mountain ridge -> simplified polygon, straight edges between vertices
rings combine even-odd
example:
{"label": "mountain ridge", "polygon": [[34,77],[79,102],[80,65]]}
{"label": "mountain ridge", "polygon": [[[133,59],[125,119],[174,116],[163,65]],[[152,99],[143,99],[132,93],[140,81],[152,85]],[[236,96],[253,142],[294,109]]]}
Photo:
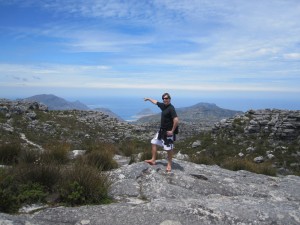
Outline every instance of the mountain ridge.
{"label": "mountain ridge", "polygon": [[90,110],[90,108],[83,103],[77,100],[73,102],[70,102],[62,98],[52,94],[39,94],[41,95],[36,95],[26,98],[25,98],[22,100],[29,101],[35,101],[40,102],[46,105],[47,105],[49,110],[69,110],[73,109],[84,110]]}
{"label": "mountain ridge", "polygon": [[[231,110],[218,107],[215,103],[210,103],[200,102],[191,106],[176,108],[179,117],[181,122],[186,123],[202,123],[204,127],[211,127],[216,122],[222,119],[231,117],[237,114],[242,113],[242,111]],[[49,110],[92,110],[100,111],[108,115],[121,121],[124,121],[117,113],[113,112],[108,108],[101,108],[91,109],[83,103],[77,100],[73,102],[68,101],[63,98],[57,96],[52,94],[39,94],[41,95],[36,95],[23,99],[29,101],[36,101],[47,105]],[[160,121],[160,113],[154,113],[150,108],[146,108],[131,117],[136,121],[130,121],[135,124],[146,123],[156,123]]]}
{"label": "mountain ridge", "polygon": [[[194,105],[186,107],[176,108],[177,114],[179,118],[181,130],[186,128],[185,124],[189,126],[185,129],[193,130],[193,132],[198,132],[209,129],[217,122],[223,119],[232,117],[239,114],[244,113],[241,111],[225,109],[219,107],[213,103],[209,103],[201,102]],[[154,124],[158,125],[160,121],[160,113],[156,114],[139,118],[138,120],[133,123],[137,124]],[[201,125],[199,128],[199,124]]]}

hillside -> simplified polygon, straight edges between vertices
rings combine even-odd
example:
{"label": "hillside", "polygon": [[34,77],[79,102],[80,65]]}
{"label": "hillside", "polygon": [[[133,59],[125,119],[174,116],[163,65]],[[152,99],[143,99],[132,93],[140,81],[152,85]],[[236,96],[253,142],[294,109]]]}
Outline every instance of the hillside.
{"label": "hillside", "polygon": [[[246,159],[251,162],[255,161],[262,164],[270,165],[283,174],[300,173],[300,111],[272,110],[251,110],[239,115],[218,121],[209,129],[198,131],[204,128],[201,123],[180,123],[180,129],[176,146],[177,151],[187,155],[196,162],[214,164],[225,166],[228,159]],[[85,149],[91,145],[104,142],[120,144],[133,140],[139,140],[149,147],[148,141],[153,137],[157,124],[133,124],[119,120],[101,112],[95,111],[66,110],[64,111],[48,110],[47,106],[37,102],[15,101],[0,99],[0,145],[11,143],[22,143],[22,149],[45,149],[49,144],[62,143],[68,143],[71,149]],[[138,152],[132,150],[126,150],[128,155]],[[209,106],[219,109],[216,106]],[[193,141],[197,144],[192,145]],[[131,149],[136,145],[132,145]]]}
{"label": "hillside", "polygon": [[120,121],[124,121],[121,117],[113,112],[109,109],[105,108],[94,108],[93,110],[101,112],[113,118],[115,118],[119,120]]}
{"label": "hillside", "polygon": [[[101,141],[108,142],[119,142],[128,138],[136,138],[145,139],[149,138],[149,133],[145,132],[138,135],[143,128],[139,126],[135,126],[119,120],[99,111],[89,110],[65,110],[61,111],[53,110],[50,111],[46,105],[32,101],[12,101],[5,99],[0,99],[0,144],[7,142],[13,142],[17,143],[22,142],[21,134],[24,134],[30,140],[40,146],[46,145],[50,143],[61,142],[68,142],[75,149],[85,148],[88,142],[92,142],[96,143]],[[27,146],[31,148],[35,146]]]}
{"label": "hillside", "polygon": [[217,164],[223,167],[237,170],[242,169],[256,171],[260,170],[261,173],[277,174],[276,173],[285,175],[290,174],[295,174],[300,175],[300,111],[294,111],[271,109],[263,110],[250,110],[243,114],[230,118],[222,120],[215,124],[211,131],[197,135],[192,138],[181,143],[179,147],[182,153],[186,153],[194,162],[210,164]]}
{"label": "hillside", "polygon": [[24,99],[26,101],[36,101],[44,104],[47,105],[49,110],[70,110],[74,109],[81,110],[89,110],[89,108],[84,104],[79,101],[69,102],[64,99],[51,94],[40,94],[42,95],[37,95],[29,97]]}
{"label": "hillside", "polygon": [[[165,174],[166,154],[162,151],[158,151],[158,159],[155,166],[150,166],[142,161],[150,157],[151,149],[149,141],[153,135],[153,131],[143,126],[122,122],[101,112],[81,110],[49,111],[46,105],[37,102],[0,100],[0,211],[10,213],[25,212],[27,204],[39,203],[38,207],[47,208],[32,214],[11,215],[0,213],[0,223],[27,224],[151,224],[159,222],[168,224],[171,218],[174,224],[216,224],[253,224],[254,219],[259,224],[270,224],[276,221],[285,224],[297,224],[299,216],[299,178],[300,170],[300,111],[272,110],[250,110],[243,114],[222,120],[216,123],[212,129],[178,140],[175,148],[171,174]],[[78,207],[62,207],[62,205],[74,206],[89,205]],[[100,212],[106,216],[99,217]],[[281,218],[277,216],[280,211]]]}

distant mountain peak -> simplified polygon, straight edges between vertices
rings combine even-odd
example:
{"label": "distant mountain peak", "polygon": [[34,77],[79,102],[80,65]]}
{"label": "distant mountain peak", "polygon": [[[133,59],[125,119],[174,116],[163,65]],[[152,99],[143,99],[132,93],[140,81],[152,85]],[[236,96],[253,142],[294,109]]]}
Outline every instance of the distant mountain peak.
{"label": "distant mountain peak", "polygon": [[[202,103],[202,102],[188,107],[176,108],[177,114],[178,115],[181,122],[202,123],[213,125],[214,123],[219,121],[222,119],[231,117],[237,114],[243,113],[242,111],[238,111],[225,109],[218,107],[216,104],[212,103]],[[154,115],[149,116],[145,116],[138,118],[137,123],[145,123],[149,122],[160,121],[160,115],[159,113]]]}
{"label": "distant mountain peak", "polygon": [[72,109],[83,110],[89,110],[89,107],[77,100],[73,102],[70,102],[60,97],[56,96],[52,94],[38,94],[40,95],[36,95],[23,99],[26,101],[36,101],[44,104],[48,106],[49,110],[68,110]]}
{"label": "distant mountain peak", "polygon": [[190,108],[221,108],[219,107],[214,103],[209,103],[201,102],[199,103],[198,103],[194,105],[186,107],[181,108],[183,109]]}

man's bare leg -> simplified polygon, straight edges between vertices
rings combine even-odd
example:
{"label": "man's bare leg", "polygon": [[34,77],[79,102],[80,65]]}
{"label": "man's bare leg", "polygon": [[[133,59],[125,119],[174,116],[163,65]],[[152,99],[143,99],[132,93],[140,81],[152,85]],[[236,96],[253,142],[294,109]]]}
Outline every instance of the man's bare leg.
{"label": "man's bare leg", "polygon": [[171,172],[172,164],[173,150],[169,150],[168,152],[167,150],[168,158],[168,162],[166,170],[167,172]]}
{"label": "man's bare leg", "polygon": [[145,162],[149,163],[151,165],[155,165],[157,150],[157,146],[154,144],[152,144],[152,158],[149,160],[145,160]]}

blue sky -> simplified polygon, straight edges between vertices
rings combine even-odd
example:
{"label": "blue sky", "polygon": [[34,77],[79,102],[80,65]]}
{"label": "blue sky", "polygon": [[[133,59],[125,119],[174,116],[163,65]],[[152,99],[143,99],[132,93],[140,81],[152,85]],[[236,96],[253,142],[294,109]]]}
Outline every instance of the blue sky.
{"label": "blue sky", "polygon": [[178,96],[198,96],[228,98],[248,98],[293,99],[298,102],[300,97],[300,0],[126,0],[0,0],[0,97],[27,97],[35,94],[50,93],[63,97],[114,95],[150,95],[158,96],[166,90]]}

